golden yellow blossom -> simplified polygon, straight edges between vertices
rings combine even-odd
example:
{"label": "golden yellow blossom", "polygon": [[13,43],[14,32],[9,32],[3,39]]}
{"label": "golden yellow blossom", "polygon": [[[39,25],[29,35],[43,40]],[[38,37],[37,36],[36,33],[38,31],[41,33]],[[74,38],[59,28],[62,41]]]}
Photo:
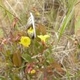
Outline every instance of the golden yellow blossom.
{"label": "golden yellow blossom", "polygon": [[32,69],[30,73],[33,74],[37,73],[36,72],[36,70]]}
{"label": "golden yellow blossom", "polygon": [[40,14],[37,10],[36,15],[39,16],[40,16]]}
{"label": "golden yellow blossom", "polygon": [[40,41],[46,42],[46,38],[47,39],[51,36],[47,35],[38,35],[38,39],[39,38],[42,40]]}
{"label": "golden yellow blossom", "polygon": [[27,34],[33,34],[34,31],[32,27],[30,27],[27,32],[29,33]]}
{"label": "golden yellow blossom", "polygon": [[27,31],[28,35],[30,38],[34,38],[34,30],[31,26]]}
{"label": "golden yellow blossom", "polygon": [[31,41],[31,39],[30,38],[26,36],[22,36],[20,40],[20,45],[21,43],[24,47],[28,47],[30,45]]}

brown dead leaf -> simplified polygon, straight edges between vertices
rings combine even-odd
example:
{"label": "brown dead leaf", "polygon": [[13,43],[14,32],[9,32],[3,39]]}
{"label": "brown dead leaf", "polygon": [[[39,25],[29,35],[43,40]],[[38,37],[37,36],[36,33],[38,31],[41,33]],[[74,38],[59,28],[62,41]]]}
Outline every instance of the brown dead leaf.
{"label": "brown dead leaf", "polygon": [[37,34],[41,34],[40,33],[44,35],[45,33],[46,35],[46,27],[43,25],[39,23],[38,25],[37,23],[37,27],[36,31],[37,29]]}
{"label": "brown dead leaf", "polygon": [[22,63],[21,55],[19,51],[17,53],[16,51],[13,55],[13,58],[12,58],[14,66],[20,67]]}
{"label": "brown dead leaf", "polygon": [[64,67],[60,66],[62,65],[57,62],[53,62],[52,64],[48,66],[46,70],[48,74],[52,75],[53,74],[54,74],[53,70],[56,69],[56,71],[62,74],[66,73],[65,72],[62,68]]}
{"label": "brown dead leaf", "polygon": [[57,62],[53,62],[52,65],[54,69],[55,69],[62,74],[66,73],[65,72],[62,68],[64,67],[60,66],[62,65]]}

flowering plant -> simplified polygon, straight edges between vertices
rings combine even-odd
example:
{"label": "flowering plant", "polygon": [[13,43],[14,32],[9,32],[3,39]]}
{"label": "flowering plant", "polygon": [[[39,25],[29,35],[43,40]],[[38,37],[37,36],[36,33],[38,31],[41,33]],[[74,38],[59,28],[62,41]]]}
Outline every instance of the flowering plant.
{"label": "flowering plant", "polygon": [[[40,24],[37,26],[35,26],[34,22],[34,18],[32,14],[31,13],[31,17],[28,19],[31,21],[28,21],[27,26],[27,28],[24,28],[26,27],[20,29],[20,27],[17,28],[17,29],[14,27],[11,30],[8,36],[9,37],[4,38],[3,37],[1,41],[0,52],[2,52],[2,56],[4,60],[5,64],[5,70],[7,71],[4,71],[5,76],[9,76],[8,77],[7,79],[16,80],[21,80],[25,79],[29,80],[33,79],[35,80],[37,78],[37,80],[41,78],[42,77],[43,77],[42,80],[46,80],[44,79],[47,78],[51,75],[52,77],[53,72],[53,68],[54,66],[52,65],[54,61],[54,59],[52,53],[52,43],[51,39],[50,34],[49,35],[47,31],[46,33],[46,30],[44,26],[45,25]],[[41,74],[45,76],[37,77],[38,76],[42,75]],[[18,23],[16,23],[16,21],[14,26]],[[49,74],[49,76],[47,76],[45,75]],[[7,72],[8,74],[5,73]],[[2,73],[1,75],[3,75]],[[33,37],[35,38],[32,38]]]}

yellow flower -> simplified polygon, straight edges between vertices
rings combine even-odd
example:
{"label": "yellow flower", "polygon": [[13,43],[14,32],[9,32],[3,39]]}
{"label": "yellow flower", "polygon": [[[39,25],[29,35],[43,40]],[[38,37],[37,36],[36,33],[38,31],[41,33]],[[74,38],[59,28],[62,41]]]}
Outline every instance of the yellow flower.
{"label": "yellow flower", "polygon": [[24,36],[22,36],[20,40],[20,45],[21,43],[24,47],[28,47],[30,45],[31,41],[32,40],[28,37]]}
{"label": "yellow flower", "polygon": [[27,34],[33,34],[34,32],[33,28],[31,27],[30,27],[27,32],[29,33]]}
{"label": "yellow flower", "polygon": [[42,40],[40,41],[46,42],[46,38],[47,39],[51,36],[47,35],[38,35],[38,39],[39,38]]}
{"label": "yellow flower", "polygon": [[37,10],[36,15],[39,16],[40,16],[40,14]]}
{"label": "yellow flower", "polygon": [[34,30],[31,26],[27,31],[28,35],[30,38],[34,38]]}
{"label": "yellow flower", "polygon": [[32,69],[30,73],[33,74],[37,73],[36,72],[36,70]]}

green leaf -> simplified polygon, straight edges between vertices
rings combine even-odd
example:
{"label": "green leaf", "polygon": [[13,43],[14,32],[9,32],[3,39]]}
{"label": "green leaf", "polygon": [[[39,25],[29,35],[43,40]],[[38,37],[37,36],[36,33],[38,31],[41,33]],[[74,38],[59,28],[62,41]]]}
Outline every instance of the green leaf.
{"label": "green leaf", "polygon": [[73,15],[74,11],[74,7],[76,0],[74,0],[69,6],[69,8],[66,16],[65,16],[63,21],[59,30],[59,37],[58,41],[59,41],[62,35],[66,28],[67,27],[69,26],[67,26]]}
{"label": "green leaf", "polygon": [[23,53],[25,54],[22,54],[22,58],[27,62],[32,62],[34,60],[32,60],[30,55],[26,53],[27,54]]}
{"label": "green leaf", "polygon": [[66,17],[65,17],[61,27],[59,31],[59,39],[60,39],[64,31],[72,17],[73,11],[74,9],[71,10],[70,8],[69,12],[68,12]]}
{"label": "green leaf", "polygon": [[7,80],[2,76],[0,76],[0,80]]}
{"label": "green leaf", "polygon": [[13,73],[15,74],[11,73],[10,74],[9,76],[11,80],[21,80],[19,76],[16,75],[18,74]]}

